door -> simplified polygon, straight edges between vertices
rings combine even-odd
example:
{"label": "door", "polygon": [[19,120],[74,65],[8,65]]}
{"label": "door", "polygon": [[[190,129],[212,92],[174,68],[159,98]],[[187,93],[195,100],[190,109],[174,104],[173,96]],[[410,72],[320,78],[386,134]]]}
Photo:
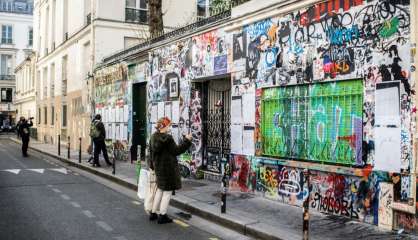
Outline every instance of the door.
{"label": "door", "polygon": [[[136,160],[138,155],[138,150],[140,150],[141,159],[145,159],[146,137],[147,139],[146,128],[146,83],[141,83],[133,84],[132,91],[132,122],[133,126],[132,144],[131,155],[133,160]],[[138,145],[141,147],[138,149]]]}
{"label": "door", "polygon": [[230,78],[224,78],[226,79],[212,80],[208,81],[202,84],[203,114],[203,129],[204,157],[207,170],[219,173],[221,172],[221,161],[223,157],[228,160],[230,152],[230,109],[231,89]]}

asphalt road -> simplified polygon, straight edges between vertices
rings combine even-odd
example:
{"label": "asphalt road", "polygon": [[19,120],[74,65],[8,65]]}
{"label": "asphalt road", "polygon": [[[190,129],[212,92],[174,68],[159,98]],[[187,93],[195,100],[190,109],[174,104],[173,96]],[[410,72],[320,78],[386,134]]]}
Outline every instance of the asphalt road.
{"label": "asphalt road", "polygon": [[[4,139],[0,139],[0,240],[47,240],[51,239],[64,240],[83,240],[104,239],[121,240],[146,239],[199,239],[220,239],[224,237],[209,232],[203,229],[219,229],[215,226],[207,225],[199,228],[187,223],[180,221],[171,224],[159,225],[154,222],[149,222],[148,217],[143,210],[142,204],[133,198],[119,192],[76,170],[59,164],[41,155],[30,152],[31,156],[27,158],[21,157],[20,146]],[[235,235],[233,239],[238,239]]]}

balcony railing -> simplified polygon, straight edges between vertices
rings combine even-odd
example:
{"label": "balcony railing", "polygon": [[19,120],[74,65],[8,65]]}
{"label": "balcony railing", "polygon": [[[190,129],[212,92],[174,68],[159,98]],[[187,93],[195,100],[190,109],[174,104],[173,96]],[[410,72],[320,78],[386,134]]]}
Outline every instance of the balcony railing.
{"label": "balcony railing", "polygon": [[33,4],[29,3],[18,3],[10,4],[10,2],[8,2],[0,1],[0,12],[4,12],[22,14],[28,14],[32,15],[33,13]]}
{"label": "balcony railing", "polygon": [[6,75],[2,74],[1,76],[0,74],[0,80],[15,80],[15,75]]}
{"label": "balcony railing", "polygon": [[130,8],[126,8],[125,11],[125,21],[131,23],[141,23],[145,24],[148,23],[148,12],[147,10],[143,10]]}

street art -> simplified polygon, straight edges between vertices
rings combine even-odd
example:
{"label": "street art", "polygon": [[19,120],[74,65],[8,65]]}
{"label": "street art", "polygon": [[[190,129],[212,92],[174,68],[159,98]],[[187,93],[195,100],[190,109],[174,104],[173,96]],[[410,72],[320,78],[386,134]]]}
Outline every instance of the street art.
{"label": "street art", "polygon": [[231,192],[235,191],[244,192],[254,192],[256,185],[256,176],[254,171],[252,171],[251,161],[251,157],[248,157],[240,155],[235,155],[231,157],[230,164],[230,168],[229,189],[227,189]]}
{"label": "street art", "polygon": [[262,126],[263,150],[263,155],[336,163],[356,165],[363,165],[361,152],[362,144],[362,81],[354,80],[308,85],[264,89],[262,99],[262,111],[261,122]]}

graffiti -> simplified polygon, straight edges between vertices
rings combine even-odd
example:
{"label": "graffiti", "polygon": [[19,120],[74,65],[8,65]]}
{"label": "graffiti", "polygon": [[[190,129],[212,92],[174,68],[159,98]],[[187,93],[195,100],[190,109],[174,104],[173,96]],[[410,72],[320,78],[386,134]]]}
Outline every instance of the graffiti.
{"label": "graffiti", "polygon": [[263,149],[265,155],[331,162],[336,162],[345,164],[362,165],[361,149],[362,145],[362,120],[361,116],[362,90],[361,81],[347,81],[334,83],[320,84],[266,89],[263,93],[261,123],[262,127]]}
{"label": "graffiti", "polygon": [[319,211],[323,212],[332,213],[349,217],[358,219],[359,218],[358,214],[354,208],[353,207],[353,203],[344,199],[323,196],[318,193],[315,193],[314,196],[313,200],[311,203],[311,208],[315,208]]}
{"label": "graffiti", "polygon": [[254,172],[251,167],[251,158],[250,161],[247,157],[238,155],[234,155],[231,159],[231,164],[230,162],[231,170],[229,185],[229,191],[250,192],[254,190],[256,183],[256,177]]}
{"label": "graffiti", "polygon": [[413,233],[418,233],[418,222],[416,216],[415,216],[412,214],[401,212],[395,212],[395,224],[397,228],[402,229],[403,229],[408,232]]}
{"label": "graffiti", "polygon": [[[193,138],[192,141],[192,145],[191,149],[194,166],[196,168],[202,165],[202,151],[201,153],[202,147],[202,121],[201,114],[202,108],[201,103],[200,92],[198,91],[193,91],[193,96],[191,100],[190,108],[191,116],[190,120],[191,124],[190,128],[191,134]],[[192,169],[194,173],[194,171],[197,169]]]}

